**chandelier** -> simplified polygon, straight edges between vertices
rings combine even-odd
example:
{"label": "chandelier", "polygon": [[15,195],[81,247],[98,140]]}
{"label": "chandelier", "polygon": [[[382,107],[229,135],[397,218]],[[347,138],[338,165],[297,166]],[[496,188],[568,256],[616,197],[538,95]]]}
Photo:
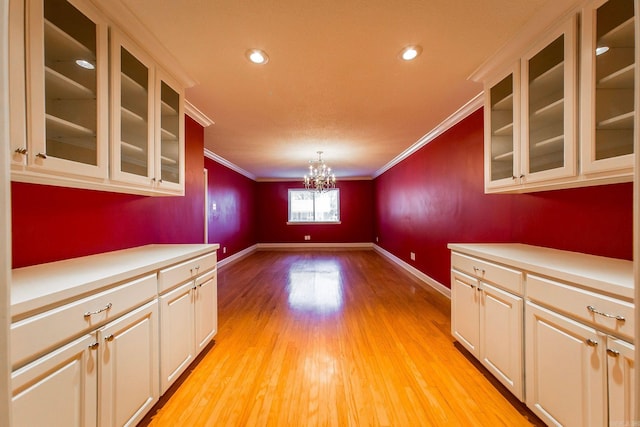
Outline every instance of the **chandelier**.
{"label": "chandelier", "polygon": [[304,176],[304,184],[306,189],[311,191],[322,192],[335,188],[336,179],[330,167],[328,167],[322,159],[322,151],[318,151],[318,160],[309,160],[309,174]]}

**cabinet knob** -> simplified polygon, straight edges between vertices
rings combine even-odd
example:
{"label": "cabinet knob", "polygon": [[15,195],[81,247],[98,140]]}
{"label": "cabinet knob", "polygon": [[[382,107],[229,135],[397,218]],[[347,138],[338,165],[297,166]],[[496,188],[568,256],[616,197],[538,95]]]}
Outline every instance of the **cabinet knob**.
{"label": "cabinet knob", "polygon": [[592,347],[596,347],[598,344],[598,342],[590,338],[589,338],[586,340],[586,344]]}
{"label": "cabinet knob", "polygon": [[23,155],[27,154],[28,151],[27,148],[17,148],[15,151],[15,153],[21,154]]}
{"label": "cabinet knob", "polygon": [[474,266],[473,267],[474,272],[478,273],[479,271],[482,274],[486,273],[485,272],[485,270],[481,268]]}
{"label": "cabinet knob", "polygon": [[96,342],[91,344],[87,347],[91,350],[94,350],[98,348],[100,343]]}
{"label": "cabinet knob", "polygon": [[609,355],[613,357],[618,357],[620,353],[619,352],[619,351],[609,348],[606,349],[608,350],[606,350]]}
{"label": "cabinet knob", "polygon": [[110,342],[114,340],[114,335],[112,334],[109,335],[104,338],[105,341]]}
{"label": "cabinet knob", "polygon": [[36,153],[36,157],[43,159],[46,159],[47,158],[46,154],[42,153],[38,153],[37,155]]}

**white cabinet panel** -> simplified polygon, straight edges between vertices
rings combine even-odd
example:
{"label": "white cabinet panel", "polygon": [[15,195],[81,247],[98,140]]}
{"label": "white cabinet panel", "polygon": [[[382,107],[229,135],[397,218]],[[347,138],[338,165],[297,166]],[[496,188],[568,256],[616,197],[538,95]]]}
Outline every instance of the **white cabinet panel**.
{"label": "white cabinet panel", "polygon": [[525,308],[526,323],[526,403],[533,412],[549,425],[573,426],[578,427],[607,425],[606,358],[605,354],[606,338],[603,334],[598,334],[596,330],[540,307],[528,301]]}
{"label": "white cabinet panel", "polygon": [[158,308],[158,301],[154,300],[111,323],[99,330],[98,339],[100,346],[99,418],[101,426],[112,426],[135,425],[157,401],[159,396],[159,379],[158,375],[159,363]]}
{"label": "white cabinet panel", "polygon": [[637,416],[634,412],[634,401],[637,391],[634,385],[635,381],[635,362],[634,346],[624,341],[610,337],[608,337],[607,346],[608,387],[609,397],[608,401],[609,405],[609,425],[613,427],[618,426],[632,426],[634,421],[638,420]]}
{"label": "white cabinet panel", "polygon": [[200,352],[213,338],[217,332],[217,272],[213,271],[196,280],[197,289],[195,296],[195,313],[194,317],[195,325],[195,336],[197,352]]}
{"label": "white cabinet panel", "polygon": [[[452,335],[469,351],[500,381],[520,400],[524,400],[523,379],[523,305],[522,298],[502,290],[479,278],[452,269],[452,302],[451,317]],[[453,254],[457,257],[452,261],[452,265],[457,266],[456,260],[461,259],[459,254]],[[482,260],[471,259],[475,265],[482,265]],[[478,269],[478,275],[484,274]]]}
{"label": "white cabinet panel", "polygon": [[452,320],[451,318],[452,335],[469,351],[475,356],[479,357],[480,328],[479,323],[479,316],[480,310],[479,299],[479,295],[476,291],[477,287],[477,280],[473,278],[458,272],[452,272],[452,293],[451,302],[452,306],[451,310]]}
{"label": "white cabinet panel", "polygon": [[12,373],[12,405],[13,427],[22,427],[45,426],[52,427],[88,427],[97,425],[97,385],[98,357],[95,334],[91,334],[74,341],[17,370]]}
{"label": "white cabinet panel", "polygon": [[194,296],[195,290],[193,281],[160,296],[161,335],[160,339],[161,345],[161,376],[160,381],[161,391],[163,394],[196,357],[194,342]]}
{"label": "white cabinet panel", "polygon": [[482,282],[480,320],[480,354],[479,358],[485,367],[497,378],[520,400],[524,400],[523,377],[523,299],[503,291],[487,284]]}
{"label": "white cabinet panel", "polygon": [[[161,330],[160,344],[161,348],[160,370],[161,376],[160,382],[161,394],[165,392],[171,385],[186,369],[195,358],[209,343],[217,333],[217,270],[214,269],[191,280],[159,297],[160,304]],[[169,277],[182,278],[181,272],[190,272],[202,259],[211,260],[211,256],[190,261],[162,271],[167,273],[164,278],[163,283],[171,289],[171,285],[165,280]]]}

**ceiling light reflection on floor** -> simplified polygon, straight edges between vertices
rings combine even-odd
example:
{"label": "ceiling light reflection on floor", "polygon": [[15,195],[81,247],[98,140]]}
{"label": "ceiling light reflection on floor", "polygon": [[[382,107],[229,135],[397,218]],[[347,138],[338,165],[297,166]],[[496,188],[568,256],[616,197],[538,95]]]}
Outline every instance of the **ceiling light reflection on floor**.
{"label": "ceiling light reflection on floor", "polygon": [[315,271],[311,270],[303,271],[289,271],[289,294],[288,301],[291,308],[298,310],[309,311],[334,312],[341,308],[343,300],[343,293],[340,278],[339,270],[328,270],[324,269],[321,271]]}

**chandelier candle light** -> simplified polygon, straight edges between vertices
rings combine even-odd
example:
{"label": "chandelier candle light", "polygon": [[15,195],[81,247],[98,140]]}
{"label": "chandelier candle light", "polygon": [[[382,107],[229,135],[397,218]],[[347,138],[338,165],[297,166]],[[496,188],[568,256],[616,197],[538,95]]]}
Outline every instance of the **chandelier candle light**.
{"label": "chandelier candle light", "polygon": [[323,192],[333,188],[335,188],[336,179],[330,167],[328,167],[322,159],[322,151],[318,151],[318,160],[309,160],[309,174],[304,176],[304,185],[307,190],[313,190],[317,192]]}

